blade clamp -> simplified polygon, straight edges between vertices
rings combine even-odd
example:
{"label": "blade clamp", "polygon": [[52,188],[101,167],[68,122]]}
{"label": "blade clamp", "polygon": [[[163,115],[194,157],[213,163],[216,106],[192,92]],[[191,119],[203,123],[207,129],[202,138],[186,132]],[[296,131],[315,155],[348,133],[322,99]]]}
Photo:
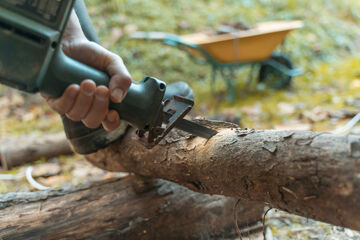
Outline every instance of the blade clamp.
{"label": "blade clamp", "polygon": [[[160,113],[158,119],[154,125],[149,127],[148,131],[144,130],[138,130],[137,132],[140,142],[144,144],[147,148],[151,149],[161,141],[176,125],[179,120],[183,119],[186,115],[192,108],[194,104],[192,100],[179,96],[175,95],[172,99],[167,99],[162,103],[163,107],[162,108],[163,110],[161,115]],[[167,126],[162,127],[163,123]]]}

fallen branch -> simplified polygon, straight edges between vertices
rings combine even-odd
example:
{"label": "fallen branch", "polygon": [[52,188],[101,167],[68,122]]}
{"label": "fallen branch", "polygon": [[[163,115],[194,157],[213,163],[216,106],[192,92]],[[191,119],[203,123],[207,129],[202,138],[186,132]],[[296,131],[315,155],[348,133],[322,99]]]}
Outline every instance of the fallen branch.
{"label": "fallen branch", "polygon": [[65,155],[72,154],[73,152],[64,134],[63,133],[59,134],[46,135],[41,137],[23,137],[17,138],[3,139],[0,143],[1,147],[0,148],[0,169],[5,170],[31,162],[39,159],[43,157],[48,158],[55,157],[61,155]]}
{"label": "fallen branch", "polygon": [[95,154],[88,156],[88,160],[99,167],[113,171],[124,170],[145,176],[170,180],[202,193],[217,194],[250,200],[265,202],[274,207],[303,216],[358,230],[360,230],[360,220],[358,212],[360,208],[360,137],[352,135],[346,136],[340,136],[323,133],[296,131],[266,131],[242,130],[232,125],[213,122],[202,121],[202,123],[217,129],[219,133],[208,141],[177,131],[172,131],[163,143],[150,150],[146,149],[138,142],[134,131],[128,133],[125,138],[109,147]]}
{"label": "fallen branch", "polygon": [[[28,193],[12,193],[0,195],[0,239],[207,239],[212,236],[233,234],[235,225],[233,215],[236,199],[219,196],[212,196],[191,191],[176,184],[161,180],[140,180],[134,176],[121,179],[117,179],[65,189],[49,191]],[[240,226],[260,220],[262,212],[262,204],[242,202],[237,210]]]}

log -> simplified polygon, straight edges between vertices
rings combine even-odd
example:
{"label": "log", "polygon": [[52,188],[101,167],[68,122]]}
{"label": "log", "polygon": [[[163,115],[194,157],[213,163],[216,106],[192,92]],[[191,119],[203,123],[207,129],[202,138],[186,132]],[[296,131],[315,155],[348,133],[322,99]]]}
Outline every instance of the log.
{"label": "log", "polygon": [[0,141],[0,170],[7,170],[13,167],[20,166],[37,160],[43,157],[48,158],[55,157],[61,155],[65,155],[74,154],[69,143],[66,138],[64,133],[59,134],[51,134],[39,137],[31,136],[22,137],[14,138],[7,138]]}
{"label": "log", "polygon": [[[41,192],[19,193],[12,193],[0,195],[0,239],[151,239],[208,239],[214,236],[222,236],[233,235],[235,226],[233,216],[234,207],[236,199],[220,196],[213,196],[197,193],[175,184],[162,180],[143,180],[132,176],[120,179],[112,179],[101,182],[83,185],[76,187]],[[263,203],[248,203],[243,201],[237,211],[240,226],[261,219]]]}
{"label": "log", "polygon": [[87,156],[88,160],[100,168],[111,170],[124,170],[145,176],[166,179],[180,184],[198,192],[210,194],[219,194],[249,200],[264,202],[271,206],[291,213],[345,227],[360,230],[360,219],[359,215],[360,203],[360,136],[352,135],[335,135],[327,133],[320,133],[300,131],[288,131],[240,129],[233,125],[202,120],[198,122],[218,130],[218,134],[208,141],[176,130],[172,131],[162,143],[150,150],[146,149],[138,141],[134,131],[129,132],[124,139],[95,154]]}

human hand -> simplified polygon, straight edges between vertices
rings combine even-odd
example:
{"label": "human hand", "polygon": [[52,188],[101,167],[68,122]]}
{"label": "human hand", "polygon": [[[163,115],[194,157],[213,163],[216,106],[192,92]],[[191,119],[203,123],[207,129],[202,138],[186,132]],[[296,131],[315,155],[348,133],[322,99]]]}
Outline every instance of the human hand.
{"label": "human hand", "polygon": [[122,60],[119,56],[107,50],[96,43],[88,41],[82,31],[76,15],[73,11],[63,38],[62,47],[65,54],[72,58],[109,74],[110,78],[110,82],[108,87],[102,86],[96,86],[92,80],[88,79],[83,81],[80,85],[74,84],[69,86],[64,92],[62,96],[58,98],[54,98],[44,95],[43,96],[51,107],[60,114],[64,114],[70,119],[74,121],[82,121],[88,128],[97,128],[102,124],[107,131],[115,130],[120,124],[120,119],[118,113],[114,110],[108,110],[110,100],[116,103],[120,103],[125,97],[128,89],[131,84],[131,77]]}

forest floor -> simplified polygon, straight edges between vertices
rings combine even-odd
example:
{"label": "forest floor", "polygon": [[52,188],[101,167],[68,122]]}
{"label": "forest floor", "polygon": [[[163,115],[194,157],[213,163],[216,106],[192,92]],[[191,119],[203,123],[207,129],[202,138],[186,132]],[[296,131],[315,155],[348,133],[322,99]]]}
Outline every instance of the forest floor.
{"label": "forest floor", "polygon": [[[280,1],[260,0],[256,1],[246,0],[233,1],[227,0],[212,1],[206,0],[193,1],[189,0],[174,1],[156,0],[147,1],[135,0],[86,0],[90,14],[104,46],[122,56],[134,80],[138,81],[144,76],[154,76],[169,83],[180,81],[187,81],[194,90],[196,103],[192,115],[238,121],[241,127],[261,129],[291,129],[321,131],[331,131],[342,126],[360,111],[360,2],[356,0],[341,1],[337,0],[302,1],[288,0]],[[289,34],[285,45],[278,49],[290,56],[294,66],[304,69],[304,73],[293,80],[290,87],[280,90],[273,90],[256,84],[257,76],[254,76],[253,83],[245,92],[244,87],[249,71],[248,66],[237,70],[234,79],[236,90],[236,102],[231,104],[226,98],[226,84],[219,76],[214,95],[210,90],[210,66],[195,64],[184,52],[158,42],[133,40],[128,36],[135,31],[158,31],[179,34],[187,34],[216,28],[221,24],[241,23],[250,26],[260,22],[273,20],[304,20],[304,27]],[[39,137],[43,135],[62,131],[61,121],[57,114],[52,111],[38,95],[30,96],[5,87],[0,87],[0,139],[22,135]],[[266,217],[268,239],[337,239],[360,239],[360,233],[273,210]],[[41,159],[31,165],[54,174],[39,175],[36,179],[42,184],[53,188],[110,178],[116,175],[93,167],[80,155],[61,156],[47,160]],[[0,180],[0,193],[16,191],[35,191],[24,179],[10,181]],[[25,165],[0,174],[12,174],[21,175],[29,165]],[[349,131],[355,134],[360,134],[360,126],[356,126]],[[262,239],[262,235],[254,236],[249,239]],[[56,167],[60,171],[50,171]]]}

